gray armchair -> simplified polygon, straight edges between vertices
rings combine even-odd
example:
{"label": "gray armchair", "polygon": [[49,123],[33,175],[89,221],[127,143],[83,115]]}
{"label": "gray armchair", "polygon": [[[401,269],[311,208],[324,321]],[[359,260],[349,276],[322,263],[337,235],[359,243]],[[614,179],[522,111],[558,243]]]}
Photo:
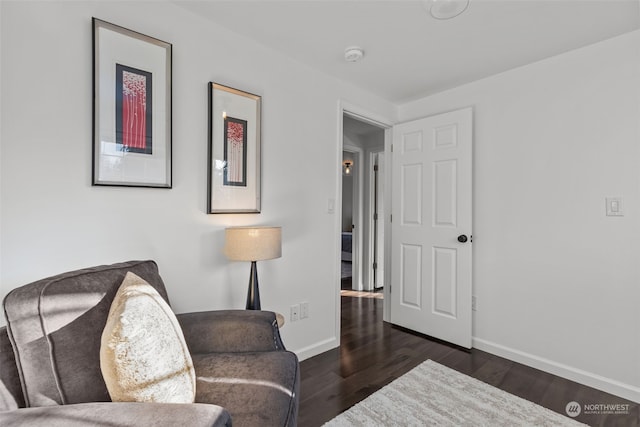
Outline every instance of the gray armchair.
{"label": "gray armchair", "polygon": [[229,310],[181,314],[177,316],[192,357],[196,374],[196,404],[126,403],[111,403],[100,369],[100,339],[112,300],[126,273],[130,271],[145,279],[168,301],[166,291],[154,261],[133,261],[69,272],[35,282],[13,290],[5,298],[4,305],[7,327],[0,329],[0,426],[34,425],[61,426],[85,425],[100,426],[180,426],[296,426],[299,395],[299,365],[296,355],[284,349],[274,313],[263,311]]}

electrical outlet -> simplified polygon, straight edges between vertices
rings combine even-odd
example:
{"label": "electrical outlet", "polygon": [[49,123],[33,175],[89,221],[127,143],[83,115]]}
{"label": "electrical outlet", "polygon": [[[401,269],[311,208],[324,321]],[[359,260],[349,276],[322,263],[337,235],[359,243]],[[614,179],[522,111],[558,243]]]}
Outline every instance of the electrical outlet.
{"label": "electrical outlet", "polygon": [[309,304],[308,302],[304,302],[300,304],[300,319],[304,319],[309,317]]}
{"label": "electrical outlet", "polygon": [[300,317],[299,315],[300,313],[300,306],[299,304],[295,304],[290,307],[290,320],[293,321],[298,321]]}
{"label": "electrical outlet", "polygon": [[472,311],[477,311],[477,298],[476,296],[472,296]]}
{"label": "electrical outlet", "polygon": [[606,197],[606,216],[624,216],[623,208],[623,204],[622,197]]}

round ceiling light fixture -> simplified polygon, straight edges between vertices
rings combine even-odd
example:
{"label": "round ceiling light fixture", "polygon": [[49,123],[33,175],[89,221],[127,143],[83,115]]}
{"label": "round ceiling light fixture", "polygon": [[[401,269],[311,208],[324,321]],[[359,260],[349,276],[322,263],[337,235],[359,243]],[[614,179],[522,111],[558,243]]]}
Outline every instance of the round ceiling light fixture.
{"label": "round ceiling light fixture", "polygon": [[353,46],[355,47],[349,47],[345,49],[344,57],[347,62],[356,62],[362,59],[364,55],[364,51],[362,48]]}
{"label": "round ceiling light fixture", "polygon": [[453,18],[459,15],[465,11],[469,4],[469,0],[423,0],[424,7],[431,15],[434,19],[444,20]]}

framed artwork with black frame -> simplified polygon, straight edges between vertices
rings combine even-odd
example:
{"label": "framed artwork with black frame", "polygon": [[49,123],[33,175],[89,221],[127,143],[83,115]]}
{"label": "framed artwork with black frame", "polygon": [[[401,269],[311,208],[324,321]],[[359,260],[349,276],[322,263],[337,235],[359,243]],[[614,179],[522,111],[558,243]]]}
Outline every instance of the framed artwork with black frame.
{"label": "framed artwork with black frame", "polygon": [[261,97],[226,86],[211,82],[208,85],[209,110],[208,184],[207,213],[260,213],[261,166],[260,143]]}
{"label": "framed artwork with black frame", "polygon": [[172,184],[172,45],[162,41],[98,19],[93,17],[93,140],[92,185],[171,188]]}

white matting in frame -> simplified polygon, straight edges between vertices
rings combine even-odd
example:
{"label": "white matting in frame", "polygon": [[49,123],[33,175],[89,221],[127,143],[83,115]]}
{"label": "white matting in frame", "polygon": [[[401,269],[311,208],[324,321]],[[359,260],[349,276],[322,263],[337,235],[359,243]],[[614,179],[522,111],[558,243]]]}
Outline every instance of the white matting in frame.
{"label": "white matting in frame", "polygon": [[261,160],[260,142],[261,98],[262,97],[215,83],[208,83],[209,98],[209,116],[208,213],[260,213],[260,165]]}
{"label": "white matting in frame", "polygon": [[171,116],[172,95],[171,91],[172,57],[172,44],[93,18],[94,123],[93,160],[93,185],[132,186],[172,188]]}

